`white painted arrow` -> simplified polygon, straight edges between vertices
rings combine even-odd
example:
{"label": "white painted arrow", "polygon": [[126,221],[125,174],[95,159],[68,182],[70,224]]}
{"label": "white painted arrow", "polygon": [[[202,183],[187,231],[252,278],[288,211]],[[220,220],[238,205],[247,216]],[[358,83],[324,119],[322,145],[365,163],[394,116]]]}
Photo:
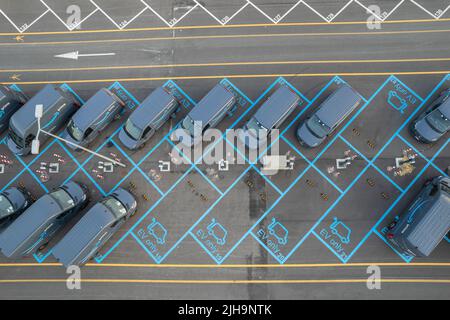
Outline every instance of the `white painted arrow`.
{"label": "white painted arrow", "polygon": [[90,57],[109,56],[113,56],[116,54],[114,53],[106,53],[88,54],[80,54],[79,51],[73,51],[75,52],[71,52],[57,55],[53,56],[57,58],[61,58],[77,60],[80,58],[78,57]]}

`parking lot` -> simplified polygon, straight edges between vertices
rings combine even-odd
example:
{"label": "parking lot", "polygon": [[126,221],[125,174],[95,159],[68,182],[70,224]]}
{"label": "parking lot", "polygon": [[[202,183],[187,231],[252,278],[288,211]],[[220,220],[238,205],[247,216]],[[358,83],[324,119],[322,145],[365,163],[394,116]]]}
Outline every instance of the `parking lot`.
{"label": "parking lot", "polygon": [[[39,155],[21,158],[12,154],[5,144],[5,133],[0,138],[0,191],[12,186],[26,186],[36,198],[71,179],[89,186],[91,205],[119,187],[129,188],[138,201],[138,213],[119,230],[86,268],[87,278],[95,280],[137,280],[124,284],[86,283],[87,291],[76,293],[65,291],[65,269],[55,266],[51,248],[83,214],[76,218],[41,252],[23,260],[11,261],[0,257],[0,272],[5,283],[0,285],[0,297],[36,297],[49,280],[55,291],[45,290],[44,297],[195,298],[299,298],[338,297],[338,293],[349,289],[348,298],[383,297],[365,289],[366,270],[353,264],[395,264],[384,269],[389,278],[449,280],[450,239],[446,238],[429,258],[421,259],[400,254],[385,240],[386,226],[406,209],[428,178],[449,174],[450,158],[449,135],[431,145],[420,144],[409,134],[409,124],[450,85],[448,49],[448,15],[444,1],[431,1],[427,12],[409,2],[392,11],[385,20],[419,19],[415,22],[384,24],[382,30],[368,31],[364,24],[329,24],[334,22],[365,21],[366,14],[357,3],[316,3],[318,15],[287,2],[277,6],[259,1],[221,6],[211,1],[167,5],[137,1],[124,9],[123,0],[114,4],[91,1],[80,32],[71,34],[56,16],[64,14],[62,2],[48,1],[44,18],[32,24],[43,4],[37,0],[20,15],[12,1],[0,1],[2,12],[13,21],[18,30],[5,18],[0,24],[0,81],[31,97],[48,82],[63,86],[85,101],[102,87],[108,87],[126,103],[125,111],[89,148],[124,164],[124,169],[84,152],[74,152],[60,141],[52,139],[43,146]],[[211,151],[206,143],[202,154],[187,163],[173,163],[173,153],[177,146],[171,134],[186,114],[219,81],[236,96],[236,105],[218,128],[222,131],[242,127],[277,87],[287,85],[301,97],[299,104],[280,129],[280,137],[265,150],[268,155],[275,146],[291,160],[292,168],[265,176],[260,161],[251,161],[223,136],[212,147],[219,145],[230,164],[205,164],[202,160]],[[150,92],[161,85],[174,94],[180,105],[178,111],[142,149],[130,151],[118,140],[118,133],[129,115]],[[346,83],[359,93],[363,102],[319,148],[308,149],[299,144],[296,133],[298,127],[334,90]],[[422,282],[415,287],[411,284],[385,284],[391,291],[386,297],[446,298],[449,292],[448,284]],[[76,62],[57,59],[53,55],[76,50],[80,52],[115,52],[114,58],[80,58]],[[361,279],[360,284],[329,284],[326,279]],[[178,292],[172,281],[190,280],[191,284],[178,283],[187,293]],[[205,279],[224,282],[222,289],[217,282],[205,287],[200,282]],[[155,291],[149,294],[143,287],[154,279]],[[413,158],[412,164],[406,168],[398,166],[399,161]],[[399,1],[388,1],[383,10],[392,10]],[[123,32],[88,33],[93,30],[108,30],[113,28]],[[441,15],[429,23],[430,12]],[[325,282],[305,284],[309,278]],[[185,40],[170,40],[171,37],[189,37]],[[418,263],[437,264],[426,266],[413,267]],[[243,164],[232,164],[238,157]],[[272,285],[263,281],[281,281]],[[246,24],[262,24],[255,28]],[[243,284],[233,286],[232,280]],[[156,12],[162,16],[153,20]]]}

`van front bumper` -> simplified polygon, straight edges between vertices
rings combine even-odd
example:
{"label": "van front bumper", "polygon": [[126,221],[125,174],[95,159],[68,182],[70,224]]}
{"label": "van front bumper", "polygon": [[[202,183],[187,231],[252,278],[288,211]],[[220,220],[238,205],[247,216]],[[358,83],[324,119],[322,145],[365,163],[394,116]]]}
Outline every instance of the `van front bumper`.
{"label": "van front bumper", "polygon": [[6,140],[9,150],[16,155],[21,156],[25,156],[29,154],[30,154],[31,150],[30,148],[21,148],[8,136]]}

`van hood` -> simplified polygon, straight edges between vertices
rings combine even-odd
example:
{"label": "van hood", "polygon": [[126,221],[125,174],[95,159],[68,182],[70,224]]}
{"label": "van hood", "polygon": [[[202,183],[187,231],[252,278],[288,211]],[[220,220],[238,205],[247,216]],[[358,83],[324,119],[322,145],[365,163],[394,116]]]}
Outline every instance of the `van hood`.
{"label": "van hood", "polygon": [[430,126],[426,120],[426,118],[423,118],[417,122],[414,126],[414,129],[421,137],[430,142],[434,142],[438,140],[441,136],[441,134],[436,131]]}
{"label": "van hood", "polygon": [[306,122],[301,125],[297,131],[297,139],[298,137],[300,143],[311,148],[316,147],[322,143],[325,139],[322,139],[318,138],[311,133],[307,126]]}
{"label": "van hood", "polygon": [[131,150],[134,150],[140,146],[140,141],[132,139],[126,132],[124,128],[123,127],[119,133],[119,138],[123,145],[127,148]]}

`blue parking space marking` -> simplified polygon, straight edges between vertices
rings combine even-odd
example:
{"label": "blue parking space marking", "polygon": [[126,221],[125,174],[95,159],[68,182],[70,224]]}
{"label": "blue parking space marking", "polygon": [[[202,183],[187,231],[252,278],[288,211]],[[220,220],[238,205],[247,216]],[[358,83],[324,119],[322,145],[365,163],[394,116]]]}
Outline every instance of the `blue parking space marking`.
{"label": "blue parking space marking", "polygon": [[[205,213],[221,195],[213,188],[208,184],[204,182],[204,178],[200,175],[190,175],[183,178],[181,182],[171,191],[168,197],[163,197],[163,200],[154,208],[149,216],[133,228],[133,232],[137,237],[147,248],[152,253],[152,257],[156,258],[155,262],[159,263],[166,258],[178,244],[189,234],[193,227],[189,227],[189,222],[193,221],[197,221],[203,217]],[[160,241],[153,229],[156,220],[166,231],[165,242]],[[177,202],[172,200],[183,196],[183,202]],[[179,220],[181,219],[188,223],[183,223]],[[169,204],[171,209],[167,210]]]}
{"label": "blue parking space marking", "polygon": [[[321,218],[321,222],[315,229],[315,234],[319,237],[321,241],[326,243],[343,262],[347,262],[354,253],[356,249],[361,246],[361,242],[366,240],[373,227],[390,205],[401,193],[375,169],[371,165],[353,186],[346,194],[328,213]],[[384,192],[389,198],[383,200],[380,192]]]}
{"label": "blue parking space marking", "polygon": [[[369,158],[373,156],[382,148],[397,129],[406,119],[418,109],[423,101],[417,94],[397,78],[392,75],[371,100],[363,113],[352,123],[352,127],[343,132],[341,135],[354,146],[362,154]],[[392,107],[389,102],[390,92],[394,92],[407,102],[408,106],[402,109],[402,112]],[[385,128],[381,133],[378,129],[378,124],[372,120],[378,118],[381,113],[385,122]]]}
{"label": "blue parking space marking", "polygon": [[353,150],[361,157],[373,168],[387,180],[393,185],[401,192],[405,191],[394,181],[393,181],[391,177],[390,177],[382,170],[377,166],[375,165],[373,161],[370,160],[361,153],[351,144],[347,141],[344,137],[340,136],[340,139],[343,141]]}
{"label": "blue parking space marking", "polygon": [[386,236],[385,236],[387,232],[387,228],[383,228],[381,234],[378,230],[374,230],[374,234],[375,234],[385,243],[402,259],[407,263],[410,263],[413,259],[415,257],[410,256],[400,252],[387,240]]}
{"label": "blue parking space marking", "polygon": [[426,157],[418,150],[407,140],[400,135],[400,134],[396,135],[407,145],[412,149],[421,157],[426,160],[426,162],[439,172],[441,174],[444,176],[448,176],[448,174],[446,173],[440,168],[432,162]]}
{"label": "blue parking space marking", "polygon": [[[246,181],[246,177],[251,176],[252,173],[258,175],[252,167],[248,167],[226,192],[208,209],[200,220],[196,223],[191,235],[216,263],[220,264],[224,262],[231,252],[230,251],[236,242],[242,240],[242,235],[246,234],[251,226],[251,221],[249,221],[248,207],[242,206],[242,203],[248,201],[248,192],[249,188],[257,188],[251,185]],[[271,194],[276,194],[276,191],[267,190],[268,186],[266,186],[265,193],[260,195],[260,201],[266,203],[273,200],[267,198],[266,193]]]}
{"label": "blue parking space marking", "polygon": [[0,142],[0,149],[1,155],[0,162],[1,166],[0,183],[0,192],[12,185],[17,178],[19,176],[23,173],[27,171],[27,167],[22,165],[22,162],[18,161],[14,155],[9,150],[6,144],[5,138]]}
{"label": "blue parking space marking", "polygon": [[[278,177],[267,177],[255,163],[242,166],[242,171],[225,185],[220,185],[202,171],[201,158],[186,166],[186,170],[166,189],[162,189],[149,176],[141,165],[147,160],[155,160],[163,144],[175,146],[169,137],[178,124],[160,139],[155,139],[157,144],[143,153],[130,154],[116,139],[121,125],[95,150],[100,151],[109,143],[130,163],[128,171],[115,182],[111,190],[104,190],[86,168],[92,156],[82,160],[75,156],[59,141],[51,141],[41,153],[30,161],[18,159],[23,168],[9,181],[8,186],[22,176],[30,175],[43,190],[49,191],[32,170],[42,155],[52,153],[52,147],[61,147],[76,164],[76,170],[66,181],[82,172],[103,196],[141,175],[155,192],[149,208],[143,209],[144,213],[104,254],[96,259],[101,264],[126,237],[131,235],[152,259],[161,264],[186,237],[192,237],[217,264],[223,263],[248,236],[254,237],[280,264],[285,263],[302,245],[309,236],[316,237],[344,263],[349,261],[371,234],[375,233],[405,261],[410,262],[413,258],[399,254],[383,236],[383,229],[379,229],[381,224],[427,169],[432,168],[441,174],[446,174],[441,166],[436,165],[436,159],[449,144],[448,138],[432,157],[427,158],[421,150],[401,133],[407,124],[423,107],[438,89],[439,85],[424,100],[396,77],[392,76],[367,100],[363,98],[364,103],[313,158],[295,143],[287,133],[306,113],[330,86],[339,84],[342,79],[335,77],[310,101],[282,78],[277,79],[254,103],[238,88],[226,79],[220,81],[238,96],[238,107],[234,109],[228,120],[227,128],[232,128],[240,124],[256,107],[260,101],[278,85],[287,84],[303,98],[301,109],[283,130],[279,139],[286,149],[292,150],[304,164],[287,186],[280,186]],[[250,171],[261,177],[275,199],[253,225],[248,225],[240,232],[236,232],[234,226],[219,209],[231,192],[239,192],[239,185]],[[377,212],[376,217],[371,215],[370,228],[356,228],[346,219],[335,212],[352,194],[358,181],[362,181],[369,174],[378,176],[377,180],[385,182],[388,187],[399,193],[398,197],[391,196],[392,204],[383,212]],[[304,189],[299,182],[313,178],[328,186],[326,208],[318,211],[317,218],[304,230],[299,231],[276,212],[290,192]],[[376,148],[368,152],[346,134],[350,126],[364,116],[382,94],[385,98],[386,112],[396,114],[401,121],[392,126],[399,129],[388,130],[387,140],[378,141]],[[405,186],[389,176],[377,161],[395,140],[401,140],[424,160],[425,166],[416,170],[420,172]],[[187,180],[193,180],[189,173],[195,173],[195,184],[202,187],[214,196],[207,196],[207,201],[201,200],[192,192],[192,202],[199,201],[201,208],[195,208],[191,226],[180,231],[164,218],[163,209],[169,201],[176,201],[176,193],[186,187]],[[339,143],[344,143],[364,161],[363,169],[347,183],[341,184],[332,179],[320,165],[325,154]],[[169,81],[164,85],[175,94],[183,109],[188,110],[196,103],[175,82]],[[109,86],[127,97],[127,105],[131,110],[140,103],[119,82]],[[332,237],[338,239],[341,246],[352,245],[342,256],[335,243],[326,242]],[[34,256],[37,262],[44,262],[51,252],[45,252]],[[327,225],[327,233],[321,234],[323,223]],[[68,85],[62,85],[80,99]],[[440,85],[449,79],[448,75],[441,81]]]}
{"label": "blue parking space marking", "polygon": [[450,139],[448,139],[442,147],[436,153],[425,166],[415,177],[414,179],[408,187],[400,195],[386,211],[379,220],[376,225],[372,228],[372,232],[374,232],[379,228],[381,224],[397,205],[404,197],[412,187],[422,176],[426,171],[427,169],[431,167],[431,163],[435,160],[446,146],[450,144]]}
{"label": "blue parking space marking", "polygon": [[[301,176],[296,182],[276,205],[268,213],[262,222],[252,229],[252,235],[264,248],[269,249],[269,253],[280,263],[285,263],[288,258],[297,250],[310,235],[315,222],[334,202],[339,197],[340,192],[333,187],[327,180],[320,175],[316,169],[311,166]],[[298,199],[308,199],[308,202],[299,205]]]}
{"label": "blue parking space marking", "polygon": [[69,85],[64,83],[64,84],[61,85],[61,88],[71,93],[78,99],[81,104],[84,104],[85,102]]}
{"label": "blue parking space marking", "polygon": [[138,106],[139,104],[138,100],[124,87],[118,82],[116,82],[107,89],[111,90],[113,92],[124,102],[128,109],[132,110]]}
{"label": "blue parking space marking", "polygon": [[448,235],[447,237],[446,235],[445,240],[450,243],[450,238]]}

